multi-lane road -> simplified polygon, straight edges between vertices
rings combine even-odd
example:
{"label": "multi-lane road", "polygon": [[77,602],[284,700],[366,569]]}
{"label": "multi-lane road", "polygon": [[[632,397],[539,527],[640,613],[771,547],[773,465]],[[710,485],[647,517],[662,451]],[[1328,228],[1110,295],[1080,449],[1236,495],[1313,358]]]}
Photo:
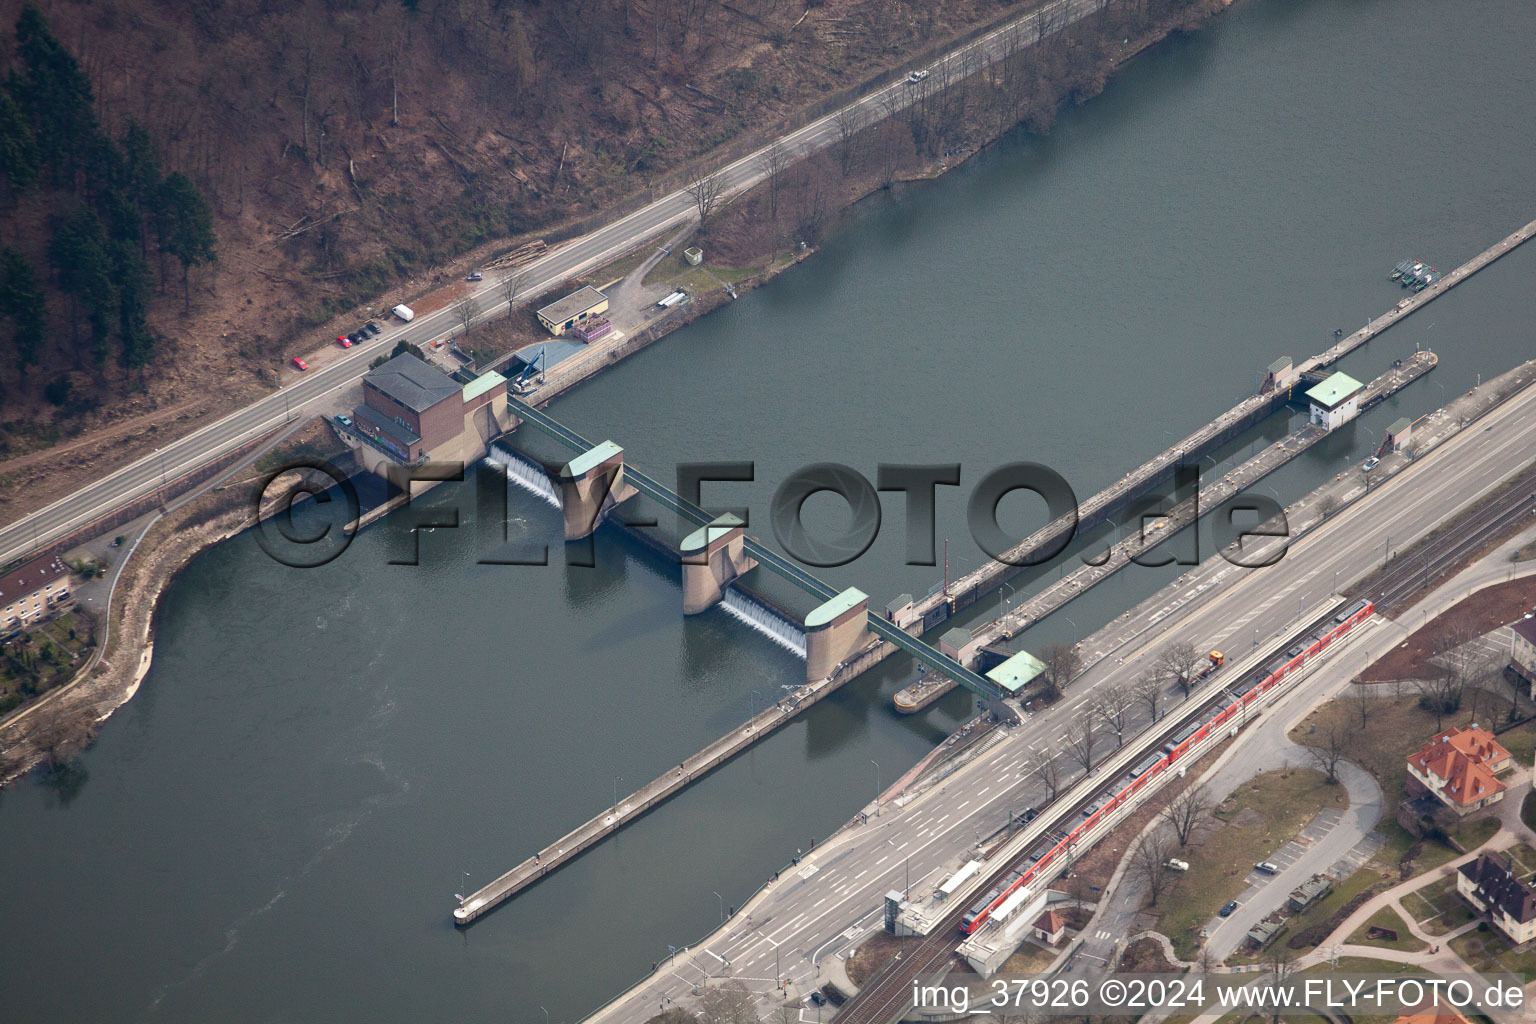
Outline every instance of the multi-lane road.
{"label": "multi-lane road", "polygon": [[[1005,734],[980,756],[900,807],[888,803],[867,825],[850,828],[817,849],[714,934],[591,1017],[603,1023],[644,1021],[665,999],[683,1000],[704,975],[737,977],[775,1006],[775,981],[790,978],[797,996],[817,984],[818,966],[878,922],[883,894],[895,888],[922,892],[939,882],[942,871],[1026,806],[1038,805],[1045,797],[1035,779],[1020,775],[1034,750],[1060,752],[1068,728],[1100,686],[1131,682],[1165,641],[1186,641],[1241,653],[1251,646],[1250,636],[1266,637],[1296,625],[1297,608],[1312,608],[1380,563],[1388,536],[1394,549],[1407,546],[1528,463],[1536,433],[1536,388],[1527,388],[1292,544],[1287,556],[1273,568],[1246,570],[1213,558],[1133,611],[1132,618],[1156,624],[1084,672],[1063,701]],[[1168,615],[1166,609],[1199,590],[1201,596]]]}
{"label": "multi-lane road", "polygon": [[[458,324],[453,308],[443,308],[404,324],[392,322],[380,337],[349,350],[344,357],[302,375],[285,367],[283,388],[115,471],[25,518],[0,528],[0,565],[6,564],[155,489],[163,480],[201,467],[296,415],[305,405],[350,384],[364,372],[371,360],[403,338],[421,346],[450,335]],[[521,269],[520,294],[535,296],[695,216],[693,200],[684,188],[558,248]],[[947,65],[956,76],[980,66],[977,55],[994,58],[1052,33],[1100,9],[1103,0],[1055,0],[951,52],[930,67],[936,71]],[[942,74],[915,86],[903,81],[879,89],[849,105],[865,124],[903,107]],[[796,158],[832,144],[839,136],[837,111],[782,136],[774,142]],[[719,169],[726,195],[738,194],[762,179],[764,147]],[[494,316],[508,308],[496,280],[487,280],[473,293],[484,317]]]}

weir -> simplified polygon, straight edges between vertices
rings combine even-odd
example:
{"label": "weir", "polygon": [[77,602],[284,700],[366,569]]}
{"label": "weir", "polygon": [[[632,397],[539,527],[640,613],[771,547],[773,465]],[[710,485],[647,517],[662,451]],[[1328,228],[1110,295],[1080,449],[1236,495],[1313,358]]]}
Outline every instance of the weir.
{"label": "weir", "polygon": [[[890,618],[867,615],[867,597],[853,589],[840,595],[821,580],[744,535],[743,552],[824,602],[807,620],[807,684],[641,790],[464,899],[453,914],[456,925],[466,925],[685,786],[697,775],[710,771],[808,706],[898,649],[1001,707],[998,685],[914,637],[1001,584],[1017,567],[993,561],[958,581],[968,601],[946,592],[890,610]],[[1260,391],[1089,500],[1082,508],[1090,513],[1052,522],[1009,552],[1009,556],[1045,549],[1084,518],[1112,516],[1194,459],[1247,430],[1292,397],[1295,382],[1335,362],[1527,240],[1536,229],[1535,220],[1417,294],[1401,301],[1390,311],[1322,353],[1292,368],[1285,359],[1273,364]],[[715,518],[631,466],[622,468],[623,481],[697,526],[710,527]],[[535,425],[578,452],[587,453],[598,447],[535,407],[508,394],[508,413]],[[1435,366],[1433,354],[1428,353],[1372,383],[1376,401]],[[810,634],[823,633],[836,641],[818,652]],[[1012,625],[1004,623],[986,635],[1012,635]],[[1271,449],[1294,455],[1285,441]],[[1241,489],[1229,473],[1222,486]],[[830,675],[818,679],[817,670],[830,665]],[[525,487],[539,488],[508,469]],[[740,607],[727,609],[751,621]],[[865,644],[864,626],[875,639]],[[1122,566],[1129,549],[1121,549]],[[832,665],[833,651],[842,659]],[[722,598],[731,596],[723,584]]]}

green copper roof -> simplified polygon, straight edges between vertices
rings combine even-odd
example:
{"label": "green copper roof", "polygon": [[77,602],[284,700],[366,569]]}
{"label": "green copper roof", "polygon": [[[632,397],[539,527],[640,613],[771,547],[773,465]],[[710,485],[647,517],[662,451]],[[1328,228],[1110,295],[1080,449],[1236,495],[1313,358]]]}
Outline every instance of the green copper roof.
{"label": "green copper roof", "polygon": [[818,628],[828,625],[839,616],[854,608],[862,602],[867,602],[867,595],[856,588],[848,588],[835,597],[814,609],[807,615],[804,624],[807,629]]}
{"label": "green copper roof", "polygon": [[497,386],[505,383],[505,377],[494,371],[489,371],[463,387],[463,402],[469,402]]}
{"label": "green copper roof", "polygon": [[611,440],[603,442],[592,449],[575,457],[561,470],[561,475],[570,478],[580,477],[617,454],[622,456],[623,449]]}
{"label": "green copper roof", "polygon": [[692,532],[682,541],[681,549],[684,553],[704,550],[710,541],[719,537],[733,528],[745,526],[743,521],[732,514],[726,513],[715,518],[707,525]]}
{"label": "green copper roof", "polygon": [[1328,408],[1332,408],[1363,387],[1362,383],[1342,372],[1336,372],[1306,392],[1306,397]]}
{"label": "green copper roof", "polygon": [[1045,671],[1045,665],[1032,655],[1026,652],[1019,652],[985,674],[987,678],[1011,693],[1016,694]]}

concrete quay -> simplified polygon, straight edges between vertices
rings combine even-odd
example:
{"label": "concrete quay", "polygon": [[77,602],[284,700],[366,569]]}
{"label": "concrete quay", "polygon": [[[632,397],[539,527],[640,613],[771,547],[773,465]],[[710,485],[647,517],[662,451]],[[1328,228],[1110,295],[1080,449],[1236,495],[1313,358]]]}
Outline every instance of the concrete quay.
{"label": "concrete quay", "polygon": [[[961,658],[981,647],[1014,637],[1135,561],[1194,522],[1202,509],[1208,510],[1244,491],[1329,435],[1324,428],[1310,422],[1201,489],[1197,498],[1188,498],[1138,532],[1113,544],[1104,552],[999,617],[975,628]],[[1425,351],[1369,382],[1361,396],[1362,410],[1378,403],[1434,368],[1438,361],[1433,353]],[[895,708],[902,713],[915,713],[951,691],[956,684],[939,673],[931,673],[893,696]]]}
{"label": "concrete quay", "polygon": [[805,684],[679,764],[625,797],[616,804],[571,831],[478,890],[469,894],[453,912],[454,923],[463,927],[574,858],[592,846],[775,731],[803,710],[839,689],[844,683],[858,675],[859,671],[839,671],[829,678]]}
{"label": "concrete quay", "polygon": [[[1116,514],[1149,490],[1171,477],[1178,466],[1195,459],[1261,420],[1288,398],[1284,387],[1250,397],[1152,459],[1135,468],[1126,477],[1081,503],[1078,520],[1087,523]],[[1434,284],[1399,301],[1393,308],[1322,352],[1294,366],[1296,377],[1326,368],[1529,240],[1536,231],[1536,221],[1532,221],[1456,268]],[[929,631],[1019,571],[1015,566],[999,560],[992,560],[957,580],[948,593],[934,593],[908,607],[895,621],[900,628],[921,634]],[[1005,554],[1010,562],[1029,561],[1036,553],[1048,550],[1075,526],[1074,519],[1065,516],[1039,529]]]}

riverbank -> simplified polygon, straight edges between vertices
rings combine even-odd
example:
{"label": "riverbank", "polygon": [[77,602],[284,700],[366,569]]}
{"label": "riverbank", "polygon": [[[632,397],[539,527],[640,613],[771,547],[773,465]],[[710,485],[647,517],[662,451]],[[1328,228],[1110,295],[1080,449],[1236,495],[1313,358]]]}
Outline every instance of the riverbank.
{"label": "riverbank", "polygon": [[[936,132],[932,119],[939,116],[940,102],[917,104],[917,113],[899,112],[850,133],[843,143],[787,167],[780,181],[767,181],[738,197],[701,230],[701,239],[716,253],[737,293],[760,286],[810,256],[834,218],[898,184],[932,179],[960,165],[1022,124],[1031,133],[1048,131],[1063,103],[1080,103],[1098,94],[1116,68],[1175,32],[1189,31],[1228,6],[1231,0],[1207,0],[1161,12],[1139,12],[1151,22],[1133,36],[1124,36],[1126,12],[1105,12],[1053,34],[956,83],[958,95],[941,103],[955,129]],[[153,617],[160,598],[177,574],[201,551],[252,526],[248,489],[233,485],[225,490],[202,494],[154,523],[129,555],[108,609],[109,637],[98,662],[51,699],[47,711],[0,728],[0,786],[37,764],[65,760],[91,741],[100,722],[135,695],[153,659]],[[723,282],[717,287],[593,359],[559,373],[558,385],[535,397],[540,404],[729,301]],[[1027,57],[1034,77],[1022,87],[1016,80]]]}

